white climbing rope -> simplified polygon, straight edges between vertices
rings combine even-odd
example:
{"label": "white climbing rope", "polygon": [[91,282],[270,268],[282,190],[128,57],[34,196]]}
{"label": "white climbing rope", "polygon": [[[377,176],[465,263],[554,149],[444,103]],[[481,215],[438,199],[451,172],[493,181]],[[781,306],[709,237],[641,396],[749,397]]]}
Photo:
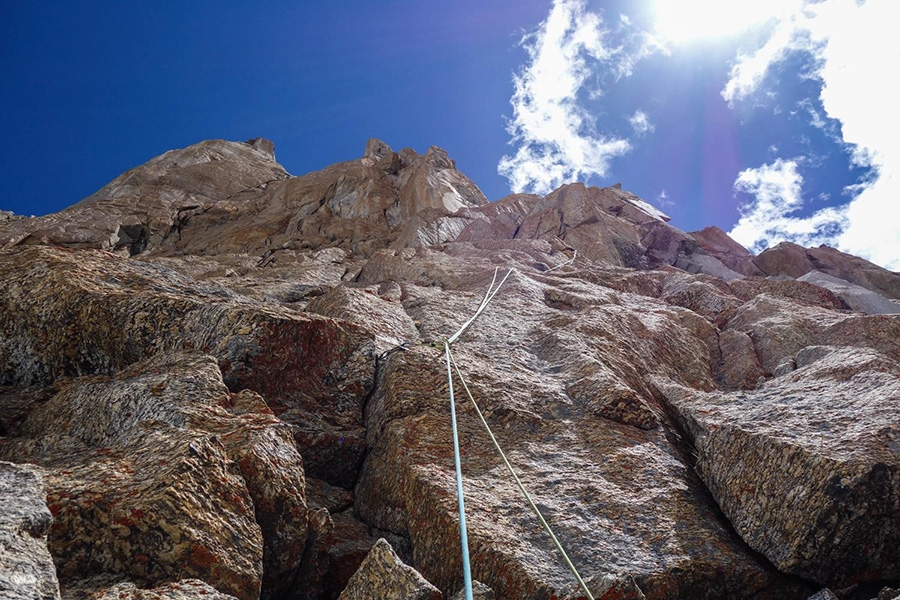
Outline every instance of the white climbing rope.
{"label": "white climbing rope", "polygon": [[456,333],[446,340],[448,344],[453,344],[478,317],[487,305],[493,298],[503,284],[513,272],[512,268],[494,289],[499,267],[494,270],[494,276],[486,294],[480,305],[473,316],[469,320],[464,323]]}
{"label": "white climbing rope", "polygon": [[450,347],[478,317],[513,271],[512,268],[495,288],[499,268],[495,268],[492,281],[482,301],[473,316],[463,324],[457,332],[444,341],[445,355],[448,377],[449,390],[456,476],[457,494],[459,513],[465,600],[473,600],[473,593],[465,514],[458,431],[452,375]]}
{"label": "white climbing rope", "polygon": [[[457,489],[465,596],[465,600],[473,600],[473,595],[464,502],[458,430],[451,363],[491,440],[517,485],[553,542],[589,600],[595,600],[590,591],[550,527],[519,478],[499,444],[476,402],[452,355],[450,347],[478,317],[498,292],[500,288],[512,273],[512,268],[495,288],[499,268],[495,268],[492,281],[481,303],[473,316],[463,324],[455,334],[444,341],[445,359],[448,377]],[[577,254],[577,250],[571,260],[558,266],[573,263]]]}
{"label": "white climbing rope", "polygon": [[521,481],[498,442],[473,396],[455,360],[447,346],[446,351],[448,359],[452,364],[470,400],[495,447],[509,472],[545,530],[551,538],[566,564],[587,596],[589,600],[595,600],[593,596],[556,536]]}
{"label": "white climbing rope", "polygon": [[543,273],[548,273],[560,268],[574,263],[576,259],[577,255],[577,249],[575,249],[572,258],[551,268]]}

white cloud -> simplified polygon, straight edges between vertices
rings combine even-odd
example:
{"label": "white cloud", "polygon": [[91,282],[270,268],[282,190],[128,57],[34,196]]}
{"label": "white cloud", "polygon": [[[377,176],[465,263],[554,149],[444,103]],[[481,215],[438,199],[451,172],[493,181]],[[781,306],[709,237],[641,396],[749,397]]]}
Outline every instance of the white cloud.
{"label": "white cloud", "polygon": [[661,207],[674,206],[675,202],[670,199],[665,189],[662,189],[658,195],[656,201],[657,205]]}
{"label": "white cloud", "polygon": [[650,121],[648,115],[642,111],[638,110],[629,118],[629,122],[637,135],[642,135],[654,131],[654,126]]}
{"label": "white cloud", "polygon": [[852,145],[853,160],[859,166],[872,168],[873,176],[859,186],[853,186],[848,190],[856,194],[842,210],[844,227],[833,239],[833,245],[844,251],[858,255],[896,271],[900,271],[900,129],[897,125],[900,94],[896,85],[896,73],[900,73],[900,38],[894,31],[900,19],[900,3],[895,0],[825,0],[818,2],[806,2],[803,7],[780,19],[763,45],[753,53],[739,55],[722,94],[730,103],[748,97],[760,88],[770,68],[793,52],[801,51],[809,54],[813,77],[822,82],[820,98],[826,117],[840,121],[841,140]]}
{"label": "white cloud", "polygon": [[[555,0],[549,16],[534,32],[521,40],[530,60],[514,78],[513,115],[506,126],[516,150],[515,154],[502,156],[497,172],[509,179],[513,192],[528,191],[544,194],[567,182],[607,174],[611,160],[629,151],[632,145],[626,138],[601,133],[595,118],[579,99],[579,92],[595,99],[603,93],[600,87],[592,87],[601,71],[617,78],[629,75],[636,60],[650,51],[643,42],[635,52],[626,52],[621,44],[615,45],[609,41],[611,33],[598,14],[586,10],[582,0]],[[628,19],[620,21],[620,27],[628,27]]]}
{"label": "white cloud", "polygon": [[834,245],[836,238],[847,224],[846,210],[841,208],[824,208],[807,217],[794,216],[803,206],[802,190],[803,178],[798,169],[798,162],[794,160],[778,160],[754,169],[746,169],[740,173],[734,184],[735,191],[747,194],[753,198],[741,208],[741,217],[729,235],[753,252],[757,253],[780,241],[791,241],[807,247],[823,244]]}

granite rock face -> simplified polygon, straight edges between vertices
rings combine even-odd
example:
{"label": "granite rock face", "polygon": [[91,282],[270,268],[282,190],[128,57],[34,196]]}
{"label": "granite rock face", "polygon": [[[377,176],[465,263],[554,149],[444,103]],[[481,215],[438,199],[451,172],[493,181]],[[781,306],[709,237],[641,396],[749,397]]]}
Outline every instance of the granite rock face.
{"label": "granite rock face", "polygon": [[386,540],[379,539],[340,595],[339,600],[368,600],[377,598],[384,600],[441,600],[443,597],[439,591],[412,568],[403,563]]}
{"label": "granite rock face", "polygon": [[59,585],[52,559],[47,547],[47,536],[53,519],[44,501],[44,488],[39,470],[31,466],[0,461],[0,501],[3,507],[0,511],[0,548],[2,559],[0,563],[0,596],[5,600],[58,600],[60,596]]}
{"label": "granite rock face", "polygon": [[888,271],[864,259],[847,254],[826,246],[806,249],[788,242],[783,242],[774,247],[767,249],[753,260],[763,273],[770,276],[788,276],[797,279],[808,273],[818,271],[863,287],[888,298],[900,299],[900,274]]}
{"label": "granite rock face", "polygon": [[656,384],[665,401],[691,436],[698,455],[697,470],[742,538],[772,561],[780,569],[837,588],[862,581],[900,578],[900,405],[900,363],[876,351],[854,347],[812,347],[797,355],[799,369],[748,392],[727,394],[700,392],[666,382]]}
{"label": "granite rock face", "polygon": [[[441,343],[473,315],[494,276],[510,276],[478,320],[452,347],[455,359],[494,433],[597,599],[806,599],[827,584],[841,600],[899,583],[897,458],[900,315],[893,314],[900,276],[830,248],[806,249],[783,244],[754,257],[717,228],[685,234],[663,214],[617,185],[600,189],[574,182],[543,197],[517,193],[490,204],[441,148],[396,151],[371,139],[362,157],[295,178],[276,163],[272,142],[256,138],[245,143],[210,141],[167,153],[119,177],[90,198],[58,214],[33,219],[0,215],[0,458],[30,477],[26,505],[40,524],[36,536],[20,536],[21,504],[0,503],[5,533],[26,544],[13,565],[28,565],[36,587],[66,599],[235,597],[244,600],[330,600],[374,596],[367,578],[414,583],[390,593],[452,597],[462,586],[446,368]],[[472,574],[501,599],[581,598],[579,588],[517,491],[456,378]]]}
{"label": "granite rock face", "polygon": [[[362,400],[372,384],[374,341],[356,326],[269,304],[257,305],[221,286],[198,283],[169,269],[94,251],[77,252],[45,247],[25,247],[0,252],[0,383],[18,386],[49,383],[60,377],[112,373],[147,356],[182,349],[195,349],[215,355],[230,390],[252,389],[263,395],[273,410],[294,426],[300,445],[307,455],[307,467],[338,483],[351,486],[360,462]],[[343,468],[334,469],[315,460],[320,454],[333,455],[332,439],[349,439],[348,448],[355,447]]]}
{"label": "granite rock face", "polygon": [[302,461],[294,445],[290,427],[276,419],[260,397],[248,392],[229,394],[213,357],[175,352],[131,365],[113,377],[79,378],[29,415],[16,438],[0,441],[0,457],[26,459],[44,466],[47,497],[54,520],[49,542],[60,576],[69,580],[101,574],[119,574],[152,583],[185,577],[199,578],[240,598],[279,597],[299,566],[307,536],[307,518]]}

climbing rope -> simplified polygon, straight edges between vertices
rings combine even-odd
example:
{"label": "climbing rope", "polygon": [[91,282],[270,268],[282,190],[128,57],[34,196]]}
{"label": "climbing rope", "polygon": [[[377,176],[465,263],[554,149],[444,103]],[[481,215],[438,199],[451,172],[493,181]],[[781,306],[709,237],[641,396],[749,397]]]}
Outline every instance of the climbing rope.
{"label": "climbing rope", "polygon": [[[589,600],[594,600],[593,596],[552,530],[527,491],[504,453],[477,404],[451,353],[450,347],[478,317],[493,298],[514,270],[512,268],[495,288],[499,268],[495,268],[493,279],[481,303],[473,316],[452,336],[443,341],[448,377],[457,489],[465,596],[465,600],[473,600],[473,595],[464,502],[458,431],[453,382],[453,375],[451,367],[455,368],[457,375],[488,434],[507,468],[532,509],[558,549],[565,562]],[[574,262],[575,255],[569,262]]]}
{"label": "climbing rope", "polygon": [[495,448],[501,457],[507,469],[514,479],[517,485],[542,525],[551,538],[566,564],[587,596],[589,600],[594,600],[593,596],[546,520],[521,481],[498,442],[473,396],[454,358],[447,347],[447,354],[481,422],[484,426]]}
{"label": "climbing rope", "polygon": [[544,273],[548,273],[560,268],[574,263],[577,257],[577,249],[575,249],[572,258],[549,269]]}
{"label": "climbing rope", "polygon": [[456,411],[452,376],[450,347],[480,315],[486,306],[490,302],[513,271],[512,268],[495,288],[499,268],[495,268],[492,281],[486,293],[474,315],[462,325],[456,333],[444,341],[445,356],[448,376],[449,390],[456,476],[458,506],[459,510],[464,586],[465,590],[465,600],[473,600],[473,593],[468,545],[460,455]]}

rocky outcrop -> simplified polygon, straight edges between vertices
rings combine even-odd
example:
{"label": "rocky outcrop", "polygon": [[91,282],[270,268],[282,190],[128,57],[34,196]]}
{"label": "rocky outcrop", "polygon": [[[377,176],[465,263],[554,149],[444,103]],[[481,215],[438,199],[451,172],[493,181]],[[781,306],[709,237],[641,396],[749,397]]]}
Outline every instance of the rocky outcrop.
{"label": "rocky outcrop", "polygon": [[813,271],[818,271],[863,287],[888,298],[900,299],[900,274],[889,271],[861,258],[844,253],[827,246],[806,249],[789,242],[783,242],[764,251],[754,259],[755,264],[768,276],[786,276],[798,278]]}
{"label": "rocky outcrop", "polygon": [[[739,594],[752,585],[757,596],[785,597],[794,588],[762,565],[727,533],[677,446],[671,445],[661,424],[666,418],[634,364],[655,365],[692,388],[714,389],[709,349],[692,331],[708,321],[683,309],[582,281],[541,275],[529,269],[530,255],[507,252],[507,265],[519,268],[472,330],[458,342],[457,359],[503,444],[597,597],[615,588],[624,597],[673,598],[719,597]],[[362,518],[377,527],[410,536],[415,567],[447,594],[460,588],[459,549],[448,541],[457,537],[449,420],[446,410],[446,379],[439,350],[421,346],[389,353],[379,386],[368,404],[366,421],[371,448],[357,490],[356,506]],[[474,574],[504,599],[577,595],[577,588],[495,457],[479,450],[489,443],[469,407],[460,416]],[[443,292],[408,289],[407,309],[419,323],[425,341],[450,334],[473,312],[491,277],[491,252],[456,245],[453,256],[428,250],[421,256],[429,275],[442,283]],[[464,283],[463,273],[480,273],[480,281]]]}
{"label": "rocky outcrop", "polygon": [[839,588],[861,581],[900,577],[900,412],[895,399],[900,395],[900,363],[876,351],[852,347],[822,347],[798,356],[798,370],[742,394],[704,393],[658,380],[655,385],[692,440],[697,453],[697,471],[743,539],[773,562],[780,570]]}
{"label": "rocky outcrop", "polygon": [[830,290],[848,307],[852,310],[869,314],[893,314],[900,313],[900,303],[892,302],[883,296],[865,288],[819,271],[812,271],[798,278],[798,281],[804,281]]}
{"label": "rocky outcrop", "polygon": [[755,264],[753,255],[719,228],[714,226],[710,226],[700,231],[691,232],[691,236],[696,240],[699,250],[706,254],[715,258],[730,270],[745,276],[763,276],[764,272]]}
{"label": "rocky outcrop", "polygon": [[47,537],[52,521],[51,514],[44,501],[44,488],[39,470],[31,466],[0,461],[0,545],[2,556],[0,563],[0,596],[5,600],[59,600],[60,594],[56,573],[47,544]]}
{"label": "rocky outcrop", "polygon": [[340,595],[339,600],[367,600],[377,598],[385,600],[441,600],[443,597],[440,592],[413,569],[403,563],[386,540],[380,539],[376,543],[349,582],[346,588]]}
{"label": "rocky outcrop", "polygon": [[[362,158],[294,178],[275,162],[272,143],[257,138],[243,144],[212,140],[164,155],[118,178],[92,197],[56,216],[0,221],[0,456],[32,474],[54,518],[46,544],[31,536],[29,564],[47,565],[50,549],[64,599],[103,597],[334,600],[341,594],[372,593],[347,584],[356,573],[386,573],[360,566],[381,537],[393,547],[390,572],[424,575],[426,596],[458,594],[462,583],[446,371],[441,343],[474,313],[495,273],[510,277],[477,321],[454,345],[454,356],[493,431],[597,599],[806,598],[826,584],[843,600],[879,589],[898,577],[896,409],[900,320],[888,310],[896,275],[830,249],[772,248],[760,261],[714,227],[688,235],[669,224],[666,216],[619,187],[564,186],[544,198],[518,193],[490,204],[438,147],[421,154],[370,139]],[[500,599],[578,598],[581,592],[514,487],[456,380],[472,572]],[[17,511],[2,503],[0,517],[18,523]]]}
{"label": "rocky outcrop", "polygon": [[212,356],[173,353],[134,364],[111,379],[100,377],[78,379],[28,416],[16,438],[0,441],[0,456],[39,463],[46,471],[47,498],[54,520],[49,542],[60,576],[67,581],[99,574],[117,574],[152,583],[194,576],[242,599],[280,597],[299,565],[308,533],[302,461],[294,446],[290,428],[275,418],[260,397],[248,391],[230,395]]}
{"label": "rocky outcrop", "polygon": [[0,233],[0,246],[39,244],[61,245],[73,248],[93,248],[114,251],[129,255],[139,254],[151,247],[174,243],[183,224],[193,216],[205,212],[218,203],[242,194],[244,199],[263,193],[269,184],[289,177],[260,142],[245,144],[212,139],[181,150],[169,151],[125,173],[91,196],[57,214],[14,221]]}

